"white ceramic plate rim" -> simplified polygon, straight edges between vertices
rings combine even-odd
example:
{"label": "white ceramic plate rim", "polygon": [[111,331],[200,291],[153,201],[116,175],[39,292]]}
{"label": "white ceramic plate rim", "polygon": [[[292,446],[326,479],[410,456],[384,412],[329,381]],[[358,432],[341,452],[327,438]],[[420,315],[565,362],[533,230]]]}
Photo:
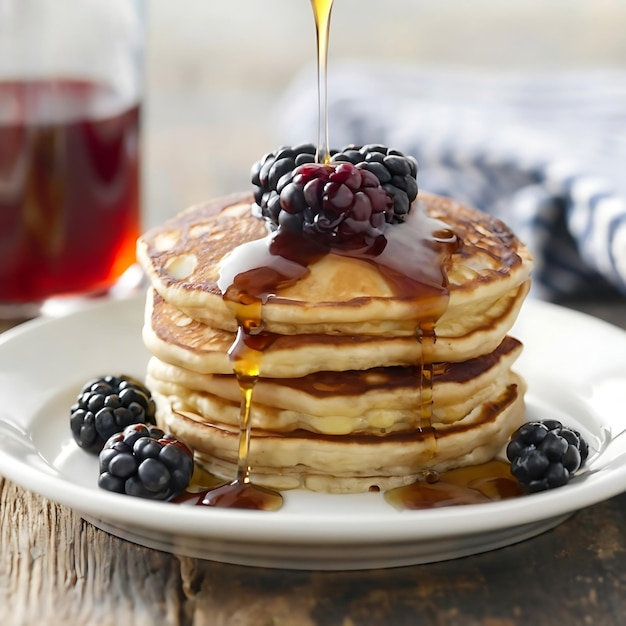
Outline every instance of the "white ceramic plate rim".
{"label": "white ceramic plate rim", "polygon": [[[14,438],[19,451],[37,453],[29,429],[33,411],[7,406],[0,408],[0,423],[4,424],[5,433],[0,440],[0,473],[26,488],[85,515],[110,522],[183,535],[250,542],[268,541],[280,544],[355,544],[370,541],[394,543],[487,532],[564,515],[606,499],[626,490],[626,453],[614,453],[610,460],[590,477],[560,489],[527,497],[488,504],[420,511],[398,511],[389,506],[369,510],[364,516],[361,496],[331,496],[323,494],[304,494],[302,502],[275,513],[176,506],[111,494],[95,487],[91,488],[76,484],[38,458],[35,463],[31,454],[22,455],[6,442],[6,429],[14,428]],[[39,341],[37,352],[43,355],[62,354],[64,345],[77,341],[75,334],[82,328],[101,333],[115,345],[114,328],[124,328],[140,336],[143,302],[141,298],[105,303],[63,318],[29,322],[0,336],[0,397],[4,397],[10,386],[20,379],[27,393],[32,360],[16,358],[15,350]],[[578,330],[590,340],[581,342],[581,350],[610,345],[612,356],[607,366],[626,381],[626,332],[585,315],[549,304],[528,301],[516,326],[517,335],[528,345],[532,343],[532,333],[540,332],[546,344],[546,355],[557,355],[562,343]],[[598,362],[584,358],[580,364],[582,378],[596,380]],[[325,508],[338,502],[354,501],[355,507],[342,505],[335,510]],[[575,402],[587,400],[579,398],[575,380],[570,387]],[[57,376],[68,385],[76,385],[75,377],[64,381],[63,368]],[[536,379],[525,363],[520,371],[528,378]],[[537,363],[543,375],[552,371],[548,365]],[[565,375],[556,385],[570,384]],[[304,501],[310,497],[315,504],[313,509]],[[120,368],[124,369],[124,357],[119,355]],[[48,355],[49,367],[58,367]]]}

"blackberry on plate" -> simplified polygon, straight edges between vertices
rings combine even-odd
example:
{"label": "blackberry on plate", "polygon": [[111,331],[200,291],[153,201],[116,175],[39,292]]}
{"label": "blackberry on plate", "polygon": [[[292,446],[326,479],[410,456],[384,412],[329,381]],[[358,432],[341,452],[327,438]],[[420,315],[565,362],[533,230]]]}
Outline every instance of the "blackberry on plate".
{"label": "blackberry on plate", "polygon": [[392,199],[383,189],[377,177],[372,173],[347,162],[324,164],[315,163],[298,166],[294,172],[293,180],[280,191],[280,205],[282,210],[279,216],[279,225],[286,230],[313,237],[317,241],[330,247],[379,254],[385,246],[383,235],[384,228],[393,209]]}
{"label": "blackberry on plate", "polygon": [[393,212],[389,221],[396,223],[404,221],[410,210],[411,204],[418,194],[417,177],[418,162],[412,157],[406,156],[401,152],[382,145],[368,144],[360,147],[353,145],[348,146],[332,156],[331,162],[346,161],[375,174],[384,189],[393,199]]}
{"label": "blackberry on plate", "polygon": [[70,411],[70,426],[75,441],[81,448],[96,454],[101,450],[108,438],[124,429],[128,425],[142,423],[155,424],[155,405],[149,390],[138,380],[125,375],[115,376],[109,375],[89,381],[84,385]]}
{"label": "blackberry on plate", "polygon": [[586,460],[589,452],[588,444],[579,432],[565,426],[557,420],[531,421],[521,426],[511,437],[506,450],[506,455],[511,464],[511,472],[515,478],[531,492],[543,491],[565,485]]}
{"label": "blackberry on plate", "polygon": [[185,444],[155,426],[135,424],[127,427],[107,440],[99,456],[100,472],[98,482],[99,487],[113,492],[155,500],[168,500],[182,494],[190,483],[194,468],[193,453]]}

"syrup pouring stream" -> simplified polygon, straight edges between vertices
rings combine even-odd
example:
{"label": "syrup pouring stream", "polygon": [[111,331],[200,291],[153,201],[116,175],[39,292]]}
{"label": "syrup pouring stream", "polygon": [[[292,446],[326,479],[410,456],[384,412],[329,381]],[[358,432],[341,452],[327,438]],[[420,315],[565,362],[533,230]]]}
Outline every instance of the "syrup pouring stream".
{"label": "syrup pouring stream", "polygon": [[[231,283],[220,288],[238,323],[237,336],[228,353],[241,391],[237,475],[233,482],[206,491],[198,503],[211,506],[272,510],[278,510],[284,502],[280,493],[252,484],[249,456],[251,433],[251,414],[253,390],[260,373],[263,352],[273,340],[273,334],[265,331],[261,313],[262,307],[280,285],[297,280],[307,273],[309,264],[314,261],[316,253],[296,252],[292,241],[286,256],[292,262],[284,272],[282,248],[290,243],[288,233],[281,236],[279,230],[266,249],[256,257],[254,265],[234,273]],[[416,299],[422,306],[428,304],[430,311],[416,329],[416,341],[420,341],[422,354],[419,384],[422,401],[420,434],[430,443],[432,457],[436,449],[436,436],[431,425],[432,395],[432,349],[435,339],[435,323],[447,305],[447,283],[444,269],[444,258],[449,255],[458,243],[454,234],[415,211],[414,219],[425,219],[423,239],[406,241],[401,227],[387,238],[385,250],[376,258],[363,259],[377,265],[382,273],[394,284],[399,295]],[[330,20],[333,0],[311,0],[316,25],[318,72],[318,101],[319,113],[316,161],[323,164],[330,162],[327,110],[327,60]],[[405,490],[392,490],[385,495],[388,501],[399,508],[417,508],[437,506],[443,501],[459,504],[468,504],[486,498],[472,490],[446,483],[435,487],[421,481]]]}

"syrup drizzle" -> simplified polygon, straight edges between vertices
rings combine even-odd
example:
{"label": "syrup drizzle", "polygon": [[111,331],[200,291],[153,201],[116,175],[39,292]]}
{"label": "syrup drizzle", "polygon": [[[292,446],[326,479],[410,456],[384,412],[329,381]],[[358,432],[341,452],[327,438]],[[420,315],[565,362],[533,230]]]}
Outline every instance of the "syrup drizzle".
{"label": "syrup drizzle", "polygon": [[[240,408],[237,474],[234,482],[206,491],[200,503],[206,506],[230,507],[250,509],[277,510],[282,506],[282,497],[279,493],[259,487],[250,482],[250,471],[249,457],[251,426],[250,418],[252,403],[252,393],[259,374],[262,350],[268,343],[268,337],[263,335],[259,317],[246,318],[240,323],[237,335],[229,353],[242,395],[242,400]],[[251,305],[242,305],[244,309]]]}
{"label": "syrup drizzle", "polygon": [[[264,329],[261,308],[279,289],[303,278],[309,271],[309,266],[330,251],[312,240],[279,230],[265,239],[240,246],[222,266],[219,286],[238,323],[238,333],[228,353],[241,391],[237,472],[235,481],[199,491],[190,491],[175,500],[180,503],[210,506],[270,510],[278,510],[283,504],[281,493],[252,484],[250,477],[251,414],[253,391],[260,374],[263,352],[276,337]],[[432,457],[436,450],[436,434],[431,424],[432,413],[433,355],[436,322],[446,309],[448,296],[445,263],[459,245],[457,238],[444,224],[428,217],[417,203],[406,221],[419,220],[419,225],[389,226],[385,245],[378,255],[355,255],[365,261],[374,264],[394,288],[396,296],[413,302],[420,313],[420,321],[416,328],[416,339],[421,345],[418,383],[420,391],[420,427],[414,436],[429,442]],[[483,502],[519,495],[519,488],[504,463],[494,462],[440,474],[428,470],[421,481],[385,492],[385,499],[395,507],[416,509]],[[316,162],[330,162],[327,102],[327,66],[330,19],[333,0],[311,0],[317,33],[318,89],[318,137]],[[335,250],[339,254],[352,254],[346,251]],[[422,233],[416,242],[415,233]]]}
{"label": "syrup drizzle", "polygon": [[[264,332],[261,317],[262,298],[252,293],[240,290],[237,286],[237,276],[234,283],[225,293],[225,297],[234,309],[235,315],[238,321],[238,330],[235,340],[228,353],[241,393],[237,470],[235,481],[206,491],[197,498],[197,503],[206,506],[266,510],[277,510],[281,508],[283,499],[280,493],[253,484],[250,480],[251,469],[249,459],[251,432],[251,415],[253,390],[260,373],[260,368],[263,351],[273,340],[273,335]],[[266,283],[261,281],[258,286],[262,289]]]}
{"label": "syrup drizzle", "polygon": [[[279,229],[266,238],[241,245],[225,260],[220,270],[218,285],[238,322],[238,332],[229,354],[241,391],[240,429],[237,477],[233,482],[205,492],[201,500],[197,497],[196,502],[203,505],[274,510],[280,508],[283,499],[279,493],[256,486],[250,480],[249,450],[251,433],[250,424],[253,390],[260,374],[263,352],[277,337],[263,328],[262,307],[274,297],[279,288],[288,286],[309,274],[311,265],[331,251],[312,239],[287,230]],[[373,264],[391,285],[395,294],[413,304],[420,313],[419,331],[423,356],[419,372],[422,394],[421,427],[413,436],[428,442],[432,456],[436,449],[436,436],[431,424],[432,402],[432,348],[435,340],[434,325],[447,306],[448,295],[445,271],[446,260],[458,245],[457,237],[442,228],[442,223],[427,216],[422,203],[416,203],[404,224],[390,225],[387,230],[385,248],[377,255],[363,255],[340,249],[333,250],[334,254],[356,256],[366,263]]]}
{"label": "syrup drizzle", "polygon": [[316,29],[317,49],[318,108],[318,133],[316,161],[320,163],[328,163],[330,159],[328,124],[327,89],[328,48],[330,28],[330,22],[333,0],[311,0]]}
{"label": "syrup drizzle", "polygon": [[435,433],[432,427],[433,385],[433,365],[432,356],[436,339],[435,330],[435,324],[432,322],[420,322],[416,330],[416,336],[421,345],[420,372],[419,382],[420,398],[420,429],[424,432],[429,432],[432,436],[429,438],[431,458],[435,456],[436,446]]}

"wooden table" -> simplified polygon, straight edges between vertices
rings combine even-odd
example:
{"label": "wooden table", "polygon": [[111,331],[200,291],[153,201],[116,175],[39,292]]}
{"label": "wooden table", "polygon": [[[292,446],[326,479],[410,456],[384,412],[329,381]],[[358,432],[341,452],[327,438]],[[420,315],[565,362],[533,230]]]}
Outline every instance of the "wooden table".
{"label": "wooden table", "polygon": [[[626,623],[626,493],[579,512],[554,530],[516,545],[480,555],[447,562],[385,570],[354,572],[315,572],[256,569],[198,560],[139,547],[98,530],[68,509],[26,491],[11,482],[0,478],[0,625],[26,625],[158,625],[209,624],[213,626],[308,626],[425,625],[448,626],[581,625],[612,626]],[[577,305],[579,309],[594,313],[626,328],[626,301]]]}

